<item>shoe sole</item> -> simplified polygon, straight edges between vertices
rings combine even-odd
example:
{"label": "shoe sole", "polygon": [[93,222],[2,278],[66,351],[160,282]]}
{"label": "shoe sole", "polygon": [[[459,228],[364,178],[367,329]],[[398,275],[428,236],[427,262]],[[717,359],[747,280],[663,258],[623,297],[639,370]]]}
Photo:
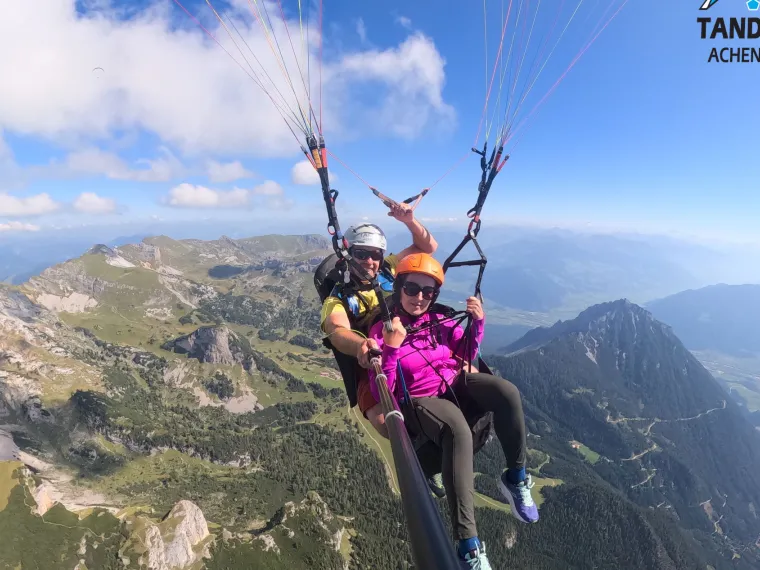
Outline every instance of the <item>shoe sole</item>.
{"label": "shoe sole", "polygon": [[533,524],[539,521],[532,521],[525,519],[520,515],[518,511],[512,495],[507,488],[500,476],[498,480],[498,485],[499,489],[508,501],[510,505],[510,510],[512,515],[519,521],[525,524]]}

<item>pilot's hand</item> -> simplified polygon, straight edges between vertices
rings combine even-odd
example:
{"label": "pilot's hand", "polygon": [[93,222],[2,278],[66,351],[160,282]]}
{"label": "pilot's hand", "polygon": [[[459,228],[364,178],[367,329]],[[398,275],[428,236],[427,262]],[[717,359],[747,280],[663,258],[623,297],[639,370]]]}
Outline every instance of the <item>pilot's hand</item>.
{"label": "pilot's hand", "polygon": [[403,203],[394,203],[389,207],[390,211],[389,210],[388,216],[392,217],[397,220],[403,223],[411,223],[414,219],[414,212],[412,208],[409,204]]}
{"label": "pilot's hand", "polygon": [[359,348],[357,355],[357,359],[360,365],[364,368],[370,368],[370,350],[372,349],[379,350],[379,346],[375,340],[371,338],[368,338],[363,341]]}

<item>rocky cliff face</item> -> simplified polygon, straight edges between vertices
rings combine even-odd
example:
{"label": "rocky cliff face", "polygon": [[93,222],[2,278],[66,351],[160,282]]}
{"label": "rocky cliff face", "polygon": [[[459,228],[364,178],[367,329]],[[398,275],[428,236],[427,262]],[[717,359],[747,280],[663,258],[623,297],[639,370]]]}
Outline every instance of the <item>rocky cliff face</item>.
{"label": "rocky cliff face", "polygon": [[150,570],[183,570],[193,568],[205,558],[210,558],[210,549],[213,539],[209,532],[206,520],[200,508],[191,501],[180,500],[160,523],[155,523],[142,516],[126,521],[126,528],[130,535],[122,550],[122,562],[129,567],[146,567]]}
{"label": "rocky cliff face", "polygon": [[20,292],[0,286],[0,418],[13,411],[26,413],[31,420],[36,421],[46,414],[41,412],[44,401],[54,401],[67,398],[71,391],[79,387],[95,387],[100,385],[100,371],[82,357],[87,352],[96,353],[98,348],[92,340],[59,321],[53,313],[33,302]]}
{"label": "rocky cliff face", "polygon": [[[103,279],[88,273],[83,263],[79,260],[74,260],[46,269],[43,273],[27,282],[27,290],[35,301],[49,310],[57,312],[62,311],[74,313],[83,312],[96,307],[100,299],[108,287],[108,283]],[[122,290],[128,287],[122,285]]]}
{"label": "rocky cliff face", "polygon": [[180,354],[186,354],[190,357],[205,363],[231,365],[240,364],[249,369],[252,363],[249,352],[246,348],[246,343],[241,338],[225,326],[210,326],[199,328],[192,333],[163,344],[162,349],[173,351]]}

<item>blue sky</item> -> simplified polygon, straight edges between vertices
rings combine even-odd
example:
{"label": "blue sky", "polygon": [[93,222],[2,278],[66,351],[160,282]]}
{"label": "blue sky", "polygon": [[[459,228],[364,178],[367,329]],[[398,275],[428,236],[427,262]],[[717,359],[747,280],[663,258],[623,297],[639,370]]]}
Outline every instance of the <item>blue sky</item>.
{"label": "blue sky", "polygon": [[[125,226],[179,220],[251,223],[251,234],[260,229],[293,232],[323,228],[325,219],[320,190],[292,172],[304,155],[261,90],[217,47],[201,40],[203,32],[170,0],[153,3],[57,0],[31,0],[14,6],[0,24],[3,76],[15,79],[0,85],[0,230],[14,232],[83,225]],[[700,40],[697,16],[750,16],[743,0],[723,0],[706,12],[699,12],[699,0],[665,3],[648,0],[630,0],[529,122],[507,166],[498,174],[484,211],[485,224],[517,223],[610,231],[634,231],[760,242],[760,199],[755,171],[760,114],[754,111],[760,78],[751,65],[706,63],[712,46],[760,46],[757,40]],[[395,198],[403,198],[436,181],[472,147],[484,100],[486,79],[483,5],[451,1],[367,2],[328,1],[324,16],[324,129],[329,148],[365,180]],[[456,218],[459,225],[477,197],[478,157],[472,153],[422,201],[417,215],[432,222]],[[619,6],[622,0],[583,0],[580,11],[547,64],[519,117],[524,117],[566,68],[608,5]],[[331,158],[343,226],[365,217],[383,220],[383,206],[356,177]],[[233,0],[255,53],[278,73],[273,56],[245,0]],[[488,0],[488,60],[493,64],[500,40],[502,1]],[[536,41],[545,38],[555,14],[544,0],[533,33]],[[213,16],[204,3],[187,0],[182,4],[213,27]],[[550,40],[555,41],[578,0],[566,0]],[[297,0],[281,0],[290,23],[297,21]],[[301,45],[298,27],[289,27],[294,41]],[[532,16],[539,2],[522,2]],[[271,16],[279,20],[279,5],[273,1]],[[512,1],[513,18],[522,3]],[[294,65],[290,76],[300,88]]]}

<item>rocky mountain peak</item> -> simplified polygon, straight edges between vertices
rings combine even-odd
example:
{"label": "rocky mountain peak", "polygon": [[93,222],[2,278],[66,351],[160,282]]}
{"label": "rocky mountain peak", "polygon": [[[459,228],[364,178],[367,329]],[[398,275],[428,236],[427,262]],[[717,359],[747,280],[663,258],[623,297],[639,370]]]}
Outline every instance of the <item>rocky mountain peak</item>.
{"label": "rocky mountain peak", "polygon": [[103,244],[96,244],[87,251],[86,254],[91,255],[98,254],[102,254],[108,256],[115,256],[116,254],[113,249]]}
{"label": "rocky mountain peak", "polygon": [[649,311],[625,299],[594,305],[581,312],[576,318],[564,321],[557,321],[552,327],[539,327],[528,332],[521,338],[504,349],[508,354],[529,348],[535,348],[558,338],[570,335],[582,336],[593,335],[597,341],[605,339],[614,344],[621,336],[636,338],[639,332],[655,333],[667,336],[671,341],[680,343],[668,326],[656,320]]}
{"label": "rocky mountain peak", "polygon": [[209,547],[212,540],[204,514],[196,504],[187,500],[180,500],[158,525],[140,516],[126,522],[129,533],[128,544],[124,549],[124,556],[137,555],[139,567],[146,567],[150,570],[173,570],[194,568],[204,558],[210,557]]}
{"label": "rocky mountain peak", "polygon": [[250,345],[226,326],[202,326],[191,333],[165,343],[162,348],[181,354],[186,354],[190,357],[206,363],[231,365],[240,364],[248,366],[249,361]]}

